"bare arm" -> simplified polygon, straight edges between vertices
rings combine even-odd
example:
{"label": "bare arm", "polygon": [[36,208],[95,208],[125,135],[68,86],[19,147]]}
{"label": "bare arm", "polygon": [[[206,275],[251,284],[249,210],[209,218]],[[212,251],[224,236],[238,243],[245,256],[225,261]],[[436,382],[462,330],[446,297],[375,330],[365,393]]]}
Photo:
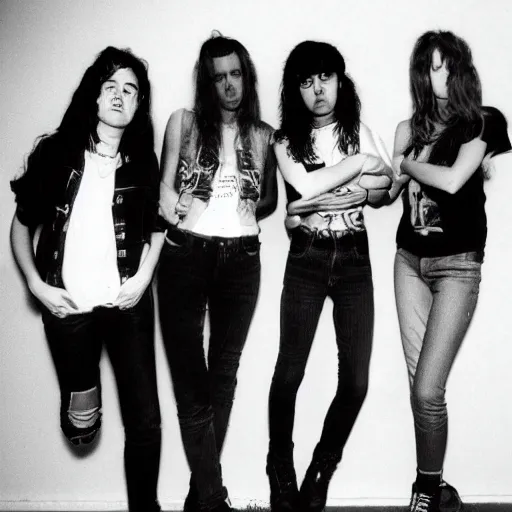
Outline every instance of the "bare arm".
{"label": "bare arm", "polygon": [[161,170],[162,174],[160,186],[160,191],[159,214],[170,223],[174,225],[178,223],[179,218],[176,212],[176,207],[179,197],[175,187],[176,173],[179,160],[179,155],[181,139],[181,126],[184,109],[172,113],[168,121],[165,132],[161,158]]}
{"label": "bare arm", "polygon": [[423,184],[431,186],[454,195],[469,179],[479,167],[485,155],[487,143],[477,137],[470,141],[461,145],[456,160],[452,166],[437,165],[416,161],[411,158],[406,158],[401,161],[400,168],[403,173],[413,178]]}
{"label": "bare arm", "polygon": [[367,190],[361,188],[348,194],[347,193],[341,194],[334,192],[328,192],[311,199],[299,199],[288,204],[287,211],[288,215],[294,215],[314,213],[320,211],[330,211],[351,208],[359,205],[365,202],[368,194]]}
{"label": "bare arm", "polygon": [[260,194],[260,198],[257,205],[256,212],[256,218],[259,220],[268,216],[274,212],[277,206],[278,193],[276,171],[277,164],[275,155],[272,147],[270,145],[267,149],[266,161],[263,171]]}
{"label": "bare arm", "polygon": [[12,221],[10,237],[13,254],[18,265],[26,280],[28,288],[35,297],[53,314],[61,318],[70,314],[77,312],[77,308],[68,292],[64,289],[47,285],[41,278],[36,268],[34,256],[33,243],[33,238],[29,228],[20,222],[16,214],[15,214]]}
{"label": "bare arm", "polygon": [[362,171],[358,184],[368,192],[365,201],[372,206],[377,207],[381,206],[387,202],[388,192],[392,184],[393,173],[389,156],[382,142],[378,145],[372,133],[367,126],[361,123],[360,128],[361,151],[380,159],[382,166],[379,170]]}
{"label": "bare arm", "polygon": [[385,199],[385,203],[389,204],[395,201],[399,195],[404,185],[410,180],[410,176],[403,174],[400,168],[401,163],[404,158],[404,153],[409,145],[411,136],[410,125],[410,120],[404,120],[397,125],[395,135],[392,165],[394,173],[393,174],[393,181],[390,189],[388,193],[389,198]]}

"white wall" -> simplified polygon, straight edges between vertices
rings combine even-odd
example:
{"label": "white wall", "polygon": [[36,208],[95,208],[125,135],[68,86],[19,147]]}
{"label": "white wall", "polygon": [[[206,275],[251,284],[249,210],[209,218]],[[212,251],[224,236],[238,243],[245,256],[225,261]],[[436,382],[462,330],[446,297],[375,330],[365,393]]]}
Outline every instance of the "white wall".
{"label": "white wall", "polygon": [[[497,105],[512,122],[511,5],[507,0],[358,1],[340,0],[264,0],[249,2],[230,0],[191,0],[179,2],[95,1],[84,2],[0,2],[0,270],[1,274],[0,403],[0,508],[10,506],[26,509],[120,509],[125,496],[122,460],[123,434],[109,361],[103,360],[104,428],[98,447],[87,457],[76,457],[68,448],[58,428],[58,388],[39,316],[32,308],[7,242],[14,201],[8,185],[38,135],[56,127],[86,66],[106,45],[128,46],[149,62],[154,95],[153,109],[158,155],[167,118],[174,109],[192,104],[192,68],[200,46],[214,28],[245,43],[257,66],[264,120],[277,125],[278,89],[284,60],[293,46],[308,37],[335,43],[347,59],[347,68],[358,86],[363,105],[363,119],[380,133],[391,151],[395,125],[409,114],[408,61],[415,39],[427,29],[449,28],[469,41],[483,82],[485,104]],[[489,238],[479,306],[449,382],[450,436],[445,475],[468,499],[512,501],[512,385],[510,332],[512,328],[509,292],[512,282],[509,270],[512,257],[512,207],[508,198],[512,182],[510,156],[500,157],[494,179],[488,183]],[[394,237],[402,206],[398,203],[389,208],[367,212],[375,285],[376,319],[370,391],[330,490],[331,504],[406,502],[415,470],[413,432],[405,370],[396,319],[392,281]],[[282,193],[277,213],[262,223],[262,285],[259,303],[239,370],[239,384],[223,461],[224,478],[236,505],[269,500],[264,468],[267,443],[267,397],[279,339],[279,301],[288,241],[283,226],[284,197]],[[330,304],[326,304],[298,401],[295,433],[297,476],[304,474],[336,384],[336,356]],[[159,496],[164,506],[179,507],[188,487],[188,470],[182,449],[168,370],[157,336],[158,379],[163,418],[163,446]]]}

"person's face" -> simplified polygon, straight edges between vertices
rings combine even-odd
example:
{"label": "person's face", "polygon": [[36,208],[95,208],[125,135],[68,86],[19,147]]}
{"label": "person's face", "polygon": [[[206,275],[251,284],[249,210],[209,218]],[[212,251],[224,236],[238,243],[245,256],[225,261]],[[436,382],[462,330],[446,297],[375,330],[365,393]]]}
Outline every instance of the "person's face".
{"label": "person's face", "polygon": [[334,120],[334,111],[337,99],[340,83],[336,72],[331,73],[324,73],[314,74],[304,79],[300,84],[300,93],[306,107],[313,115],[315,119],[315,125],[319,126],[328,124]]}
{"label": "person's face", "polygon": [[221,109],[232,112],[238,109],[241,103],[243,96],[243,82],[242,71],[239,57],[235,52],[223,57],[213,58],[213,78]]}
{"label": "person's face", "polygon": [[447,82],[449,74],[447,67],[446,59],[444,62],[438,49],[435,49],[432,55],[432,61],[430,69],[430,79],[433,93],[436,99],[441,100],[448,100],[448,89]]}
{"label": "person's face", "polygon": [[131,68],[122,68],[117,70],[114,74],[101,85],[100,95],[97,100],[98,108],[98,116],[99,122],[111,127],[123,129],[127,127],[133,119],[138,106],[138,97],[139,87],[138,80]]}

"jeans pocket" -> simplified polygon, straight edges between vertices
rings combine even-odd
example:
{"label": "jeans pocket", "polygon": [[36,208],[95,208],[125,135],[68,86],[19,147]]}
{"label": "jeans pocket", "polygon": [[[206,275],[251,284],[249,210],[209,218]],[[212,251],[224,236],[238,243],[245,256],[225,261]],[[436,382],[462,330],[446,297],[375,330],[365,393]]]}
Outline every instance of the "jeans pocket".
{"label": "jeans pocket", "polygon": [[260,250],[260,245],[261,245],[260,241],[256,238],[251,237],[250,239],[244,238],[242,238],[242,248],[244,253],[248,256],[255,256],[259,254]]}
{"label": "jeans pocket", "polygon": [[309,251],[312,245],[314,238],[313,236],[310,236],[302,232],[299,232],[292,234],[290,246],[289,251],[289,256],[293,258],[301,258],[305,256]]}
{"label": "jeans pocket", "polygon": [[163,254],[174,256],[187,256],[190,252],[189,245],[185,236],[182,240],[177,241],[176,237],[172,236],[173,237],[166,236],[164,245],[163,250]]}

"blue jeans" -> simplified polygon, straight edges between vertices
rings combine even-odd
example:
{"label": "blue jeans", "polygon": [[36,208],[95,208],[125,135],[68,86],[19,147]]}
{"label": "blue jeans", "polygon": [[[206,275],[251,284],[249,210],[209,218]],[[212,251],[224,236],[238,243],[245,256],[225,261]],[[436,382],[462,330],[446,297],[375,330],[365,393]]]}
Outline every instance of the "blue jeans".
{"label": "blue jeans", "polygon": [[411,390],[411,403],[414,416],[418,469],[427,472],[437,472],[442,470],[447,441],[448,421],[445,399],[445,388],[450,370],[469,326],[477,303],[483,253],[471,252],[439,257],[418,257],[400,248],[396,254],[394,272],[396,304],[404,353],[408,371]]}
{"label": "blue jeans", "polygon": [[[167,236],[174,244],[168,242],[164,244],[158,270],[158,293],[161,329],[173,383],[183,444],[201,507],[212,508],[225,499],[228,494],[222,483],[220,455],[224,443],[235,392],[237,370],[258,297],[260,278],[259,242],[257,236],[236,238],[200,237],[174,229],[170,229]],[[210,335],[206,364],[203,335],[207,306],[209,311]]]}
{"label": "blue jeans", "polygon": [[[154,311],[151,293],[148,289],[137,305],[131,309],[121,310],[114,308],[99,307],[88,313],[71,315],[61,319],[54,316],[47,311],[43,312],[44,326],[59,382],[61,394],[61,426],[66,436],[71,439],[80,435],[80,430],[70,422],[69,411],[73,402],[73,397],[92,389],[100,387],[99,363],[103,346],[107,349],[116,380],[125,435],[125,469],[129,508],[131,512],[155,512],[160,510],[157,499],[157,487],[160,459],[161,436],[159,400],[158,402],[154,348]],[[99,417],[96,424],[99,428]]]}
{"label": "blue jeans", "polygon": [[293,446],[292,437],[294,423],[296,396],[304,375],[309,354],[326,297],[331,297],[334,303],[333,318],[338,349],[338,384],[336,393],[327,413],[317,450],[336,454],[340,457],[367,393],[369,364],[371,352],[374,317],[373,286],[366,231],[350,234],[338,239],[320,239],[312,232],[307,232],[300,229],[293,230],[290,249],[285,272],[281,303],[281,331],[279,352],[271,387],[269,401],[270,452],[280,457],[290,458]]}

